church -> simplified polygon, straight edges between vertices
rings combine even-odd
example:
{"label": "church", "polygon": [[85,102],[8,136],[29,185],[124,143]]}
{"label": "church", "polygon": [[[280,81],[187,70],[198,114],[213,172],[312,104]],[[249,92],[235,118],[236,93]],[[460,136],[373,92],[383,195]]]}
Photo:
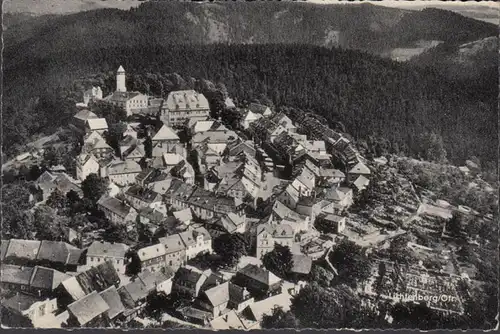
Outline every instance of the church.
{"label": "church", "polygon": [[120,66],[117,72],[116,79],[116,91],[104,98],[104,101],[116,106],[123,108],[126,112],[127,116],[130,116],[134,114],[140,113],[148,109],[148,96],[143,94],[139,92],[128,92],[126,86],[126,76],[124,68]]}

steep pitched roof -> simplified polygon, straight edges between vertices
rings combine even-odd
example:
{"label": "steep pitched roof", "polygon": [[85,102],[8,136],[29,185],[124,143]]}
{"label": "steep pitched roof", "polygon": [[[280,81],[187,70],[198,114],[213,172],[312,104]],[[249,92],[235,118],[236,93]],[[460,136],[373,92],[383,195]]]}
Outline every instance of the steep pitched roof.
{"label": "steep pitched roof", "polygon": [[119,284],[120,280],[115,268],[112,263],[108,261],[101,264],[95,267],[92,267],[87,270],[65,280],[62,283],[68,293],[76,300],[93,291],[102,291],[113,285]]}
{"label": "steep pitched roof", "polygon": [[1,264],[1,270],[0,281],[4,283],[8,283],[24,285],[29,285],[34,269],[33,267],[27,267],[12,265],[5,264]]}
{"label": "steep pitched roof", "polygon": [[363,163],[360,160],[356,165],[352,167],[349,171],[350,174],[363,174],[367,175],[371,174],[371,172],[369,168]]}
{"label": "steep pitched roof", "polygon": [[179,251],[184,250],[186,247],[179,234],[176,234],[165,237],[159,238],[159,242],[163,244],[164,245],[166,250],[166,254],[168,254]]}
{"label": "steep pitched roof", "polygon": [[312,258],[308,257],[309,256],[303,255],[293,254],[292,257],[292,271],[293,273],[302,274],[309,274],[311,270],[312,266]]}
{"label": "steep pitched roof", "polygon": [[101,198],[98,202],[98,206],[99,205],[105,208],[118,215],[119,217],[124,218],[129,214],[132,209],[130,206],[114,197],[103,197],[105,198]]}
{"label": "steep pitched roof", "polygon": [[177,134],[175,133],[173,129],[165,125],[163,125],[160,129],[155,135],[152,139],[152,141],[156,141],[173,140],[177,141],[179,138]]}
{"label": "steep pitched roof", "polygon": [[184,222],[189,221],[193,219],[193,216],[191,208],[187,208],[182,210],[174,212],[173,214],[175,218],[182,222]]}
{"label": "steep pitched roof", "polygon": [[122,302],[119,294],[115,286],[112,286],[99,293],[100,295],[109,307],[109,309],[106,313],[110,319],[113,319],[125,311],[125,308]]}
{"label": "steep pitched roof", "polygon": [[174,273],[174,271],[168,267],[165,267],[165,273],[161,272],[151,272],[147,269],[142,272],[138,274],[138,278],[142,281],[148,290],[148,291],[152,291],[156,289],[157,285],[163,283],[173,277]]}
{"label": "steep pitched roof", "polygon": [[69,305],[67,307],[70,313],[74,315],[81,327],[86,324],[98,316],[108,311],[110,308],[103,298],[95,291]]}
{"label": "steep pitched roof", "polygon": [[36,266],[32,275],[30,285],[31,287],[49,290],[54,290],[62,282],[70,277],[70,276],[56,270],[44,267]]}
{"label": "steep pitched roof", "polygon": [[[44,260],[61,263],[68,264],[78,264],[78,260],[83,251],[71,245],[64,242],[50,241],[45,240],[41,242],[41,243],[37,257],[37,260]],[[74,263],[68,263],[70,259]]]}
{"label": "steep pitched roof", "polygon": [[78,112],[78,113],[74,115],[74,118],[85,121],[88,119],[94,118],[98,118],[98,116],[94,113],[87,109],[85,109]]}
{"label": "steep pitched roof", "polygon": [[114,160],[108,167],[108,175],[120,175],[118,174],[140,173],[142,170],[139,164],[132,160],[127,160],[123,161],[119,160]]}
{"label": "steep pitched roof", "polygon": [[7,250],[5,253],[5,258],[11,258],[9,257],[17,258],[21,258],[31,260],[35,260],[38,254],[41,243],[41,241],[29,240],[11,239]]}
{"label": "steep pitched roof", "polygon": [[364,175],[360,175],[355,181],[354,184],[358,190],[360,190],[366,187],[369,183],[369,179],[367,179]]}
{"label": "steep pitched roof", "polygon": [[176,91],[170,92],[167,98],[164,102],[164,106],[168,109],[173,111],[182,110],[192,110],[209,109],[209,105],[208,101],[204,95],[193,90],[184,90],[182,91]]}
{"label": "steep pitched roof", "polygon": [[238,271],[238,274],[240,274],[255,280],[268,286],[281,282],[281,279],[268,270],[257,266],[252,264],[247,264],[245,267]]}

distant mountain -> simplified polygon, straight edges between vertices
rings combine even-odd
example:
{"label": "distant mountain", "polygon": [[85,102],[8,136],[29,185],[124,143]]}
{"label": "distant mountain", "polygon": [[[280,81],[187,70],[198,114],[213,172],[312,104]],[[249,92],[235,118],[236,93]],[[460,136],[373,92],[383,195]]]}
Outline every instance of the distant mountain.
{"label": "distant mountain", "polygon": [[[469,42],[496,35],[498,30],[495,25],[474,20],[449,11],[430,9],[411,11],[366,4],[356,5],[338,5],[324,6],[306,3],[255,2],[249,3],[236,3],[148,2],[128,11],[113,9],[102,9],[55,17],[49,21],[42,17],[24,20],[18,24],[10,24],[5,36],[7,62],[10,54],[28,57],[45,57],[62,49],[74,52],[96,48],[113,48],[132,43],[147,46],[170,44],[196,44],[219,43],[242,44],[281,43],[292,44],[310,44],[322,46],[340,46],[380,54],[394,48],[410,46],[421,40],[436,40],[455,45]],[[32,25],[37,29],[28,29]]]}

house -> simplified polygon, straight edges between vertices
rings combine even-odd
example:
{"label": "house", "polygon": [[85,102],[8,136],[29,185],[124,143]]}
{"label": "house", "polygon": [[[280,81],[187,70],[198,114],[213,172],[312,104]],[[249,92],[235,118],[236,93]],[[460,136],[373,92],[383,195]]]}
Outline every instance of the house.
{"label": "house", "polygon": [[322,215],[318,217],[318,223],[317,221],[318,227],[319,227],[323,230],[332,233],[340,234],[344,231],[346,224],[346,217],[340,216],[333,214],[328,214],[326,215]]}
{"label": "house", "polygon": [[128,188],[124,195],[134,209],[139,210],[148,207],[154,203],[161,202],[162,200],[161,195],[148,188],[145,188],[135,184]]}
{"label": "house", "polygon": [[128,149],[122,153],[124,160],[132,160],[136,162],[137,163],[142,159],[145,157],[144,145],[142,144],[137,144],[139,145],[132,146]]}
{"label": "house", "polygon": [[225,131],[229,130],[219,121],[213,120],[191,120],[191,118],[188,122],[187,126],[191,134],[193,134],[193,135],[197,133],[209,131]]}
{"label": "house", "polygon": [[1,275],[0,279],[2,288],[3,291],[22,292],[28,293],[40,297],[54,297],[56,288],[65,280],[70,276],[56,270],[39,266],[32,267],[11,265],[7,264],[1,264]]}
{"label": "house", "polygon": [[253,303],[253,299],[245,288],[238,286],[230,282],[224,282],[202,292],[195,303],[200,308],[211,313],[214,318],[226,313],[229,309],[233,309],[239,312],[246,308],[249,304]]}
{"label": "house", "polygon": [[309,225],[311,221],[309,216],[303,215],[297,212],[292,210],[279,201],[277,200],[273,204],[269,222],[273,224],[278,224],[285,221],[293,228],[295,234],[298,234],[300,232],[309,230]]}
{"label": "house", "polygon": [[131,282],[121,287],[117,290],[124,305],[127,310],[127,317],[129,317],[131,312],[136,315],[142,311],[146,305],[146,300],[150,292],[148,288],[141,279],[136,279]]}
{"label": "house", "polygon": [[89,328],[94,327],[109,327],[109,320],[106,313],[110,310],[110,307],[97,291],[93,291],[87,295],[67,306],[69,314],[68,323],[68,327],[85,327]]}
{"label": "house", "polygon": [[236,233],[242,233],[246,232],[247,228],[246,216],[243,214],[236,214],[231,212],[227,213],[215,218],[211,222],[210,227],[210,232],[212,236],[216,236],[227,233],[231,234]]}
{"label": "house", "polygon": [[201,288],[207,279],[208,277],[206,274],[197,270],[185,267],[180,267],[177,271],[174,277],[172,290],[178,292],[187,294],[194,298],[198,297],[200,293]]}
{"label": "house", "polygon": [[2,254],[2,263],[21,265],[39,265],[63,271],[75,271],[79,263],[82,252],[83,251],[65,242],[51,241],[40,241],[28,240],[13,239],[9,240],[3,240],[2,243],[4,248]]}
{"label": "house", "polygon": [[169,126],[176,127],[182,126],[186,120],[190,119],[199,120],[204,120],[209,116],[210,110],[208,101],[204,95],[193,90],[184,90],[182,91],[176,91],[170,92],[166,100],[163,101],[160,112],[160,119]]}
{"label": "house", "polygon": [[282,113],[275,114],[271,119],[274,123],[278,124],[284,128],[287,132],[295,133],[297,129],[297,128],[293,123],[293,122],[289,117]]}
{"label": "house", "polygon": [[106,142],[102,135],[97,132],[93,132],[88,134],[84,140],[83,146],[81,151],[81,155],[86,154],[92,154],[96,159],[101,160],[105,160],[114,156],[114,149],[109,146]]}
{"label": "house", "polygon": [[101,87],[99,86],[95,87],[93,86],[89,89],[84,91],[83,94],[83,102],[86,106],[87,105],[92,101],[97,101],[102,99],[103,97],[103,93]]}
{"label": "house", "polygon": [[231,143],[227,145],[225,150],[222,155],[229,161],[233,161],[239,159],[243,154],[247,154],[251,157],[256,157],[256,151],[255,146],[253,141],[250,140],[246,141],[236,141]]}
{"label": "house", "polygon": [[86,122],[85,131],[88,135],[89,134],[93,132],[96,132],[101,135],[108,130],[108,126],[107,122],[105,118],[88,118]]}
{"label": "house", "polygon": [[149,293],[157,292],[158,293],[162,293],[168,295],[172,292],[173,277],[175,273],[173,269],[166,266],[163,271],[159,272],[150,272],[149,270],[145,270],[138,274],[137,278],[141,280],[144,284]]}
{"label": "house", "polygon": [[[23,326],[27,319],[28,319],[32,326],[36,328],[43,327],[44,318],[48,316],[48,315],[57,311],[57,298],[40,298],[29,294],[21,293],[16,293],[16,294],[3,300],[1,304],[2,308],[2,323],[4,326],[15,327]],[[11,319],[11,323],[5,322],[6,318]],[[30,326],[27,322],[26,327]],[[8,317],[5,313],[9,313]]]}
{"label": "house", "polygon": [[175,144],[180,142],[180,139],[173,129],[165,125],[164,124],[152,138],[152,141],[154,146],[159,143],[166,144]]}
{"label": "house", "polygon": [[256,302],[250,305],[240,314],[250,321],[249,325],[252,326],[250,329],[257,329],[265,314],[266,315],[273,315],[273,310],[277,307],[281,307],[285,312],[289,311],[292,303],[292,296],[286,291],[282,293],[276,294],[270,297]]}
{"label": "house", "polygon": [[151,207],[145,207],[141,209],[140,209],[138,214],[140,223],[143,224],[147,226],[152,230],[157,228],[166,219],[166,215],[161,211]]}
{"label": "house", "polygon": [[260,119],[263,115],[255,113],[250,110],[246,110],[243,114],[243,116],[240,124],[243,129],[247,130],[250,126],[250,124]]}
{"label": "house", "polygon": [[165,251],[166,265],[176,270],[177,269],[186,263],[187,258],[186,257],[186,248],[187,248],[179,234],[173,234],[175,235],[170,235],[166,237],[159,238],[159,242],[164,245]]}
{"label": "house", "polygon": [[262,224],[257,227],[256,238],[256,254],[258,258],[262,258],[266,254],[274,249],[276,243],[286,247],[292,248],[295,240],[295,236],[293,228],[290,225],[286,224],[270,225],[272,224]]}
{"label": "house", "polygon": [[212,240],[210,234],[204,227],[200,227],[193,230],[189,230],[178,234],[186,247],[186,256],[187,260],[191,259],[202,253],[212,253]]}
{"label": "house", "polygon": [[126,128],[122,135],[124,136],[122,137],[127,137],[129,136],[133,138],[137,139],[138,133],[137,133],[140,123],[127,123],[126,126]]}
{"label": "house", "polygon": [[207,326],[212,318],[212,316],[210,312],[203,311],[199,309],[189,306],[185,307],[182,307],[176,310],[181,314],[183,320],[202,326]]}
{"label": "house", "polygon": [[135,223],[137,212],[131,207],[125,203],[113,197],[103,197],[98,201],[97,205],[99,210],[103,211],[107,219],[116,224],[123,224],[127,225]]}
{"label": "house", "polygon": [[138,92],[127,92],[126,83],[126,74],[124,69],[121,65],[117,71],[116,80],[116,91],[107,96],[103,100],[103,102],[119,107],[125,110],[127,116],[138,113],[148,108],[149,100],[147,96]]}
{"label": "house", "polygon": [[363,175],[360,175],[353,183],[358,192],[363,191],[369,184],[370,180]]}
{"label": "house", "polygon": [[353,167],[349,169],[348,174],[348,179],[351,183],[356,181],[357,180],[359,176],[364,176],[365,178],[369,178],[371,171],[363,162],[359,161],[353,166]]}
{"label": "house", "polygon": [[311,271],[313,259],[312,258],[305,255],[297,254],[293,254],[292,257],[292,266],[291,273],[297,281],[298,280],[306,280],[309,275]]}
{"label": "house", "polygon": [[308,216],[311,222],[314,222],[316,218],[320,213],[325,212],[333,212],[334,208],[334,202],[330,201],[319,198],[313,197],[301,197],[298,202],[295,211],[300,214]]}
{"label": "house", "polygon": [[142,248],[137,251],[137,254],[140,261],[142,270],[148,270],[152,272],[160,271],[166,264],[166,255],[165,246],[161,243]]}
{"label": "house", "polygon": [[127,262],[126,254],[130,247],[121,243],[111,243],[100,241],[94,241],[90,246],[87,251],[86,257],[87,261],[86,260],[87,265],[94,266],[107,261],[111,262],[115,268],[117,272],[121,274],[125,274]]}
{"label": "house", "polygon": [[263,116],[271,116],[272,114],[272,110],[267,106],[261,104],[255,103],[251,103],[248,107],[249,110],[256,114],[259,114]]}
{"label": "house", "polygon": [[247,329],[247,328],[238,314],[235,310],[232,310],[210,321],[210,327],[214,330],[218,331],[219,330],[227,330],[232,329],[239,330],[243,330]]}
{"label": "house", "polygon": [[[72,178],[65,173],[52,174],[47,171],[35,181],[35,185],[32,189],[32,193],[35,199],[39,201],[43,201],[47,200],[54,190],[59,190],[64,196],[70,191],[74,191],[80,196],[84,195],[83,194],[80,188],[77,184],[77,181]],[[50,175],[50,179],[46,176]]]}
{"label": "house", "polygon": [[71,276],[62,281],[60,285],[57,289],[59,307],[64,308],[65,306],[81,299],[94,291],[100,292],[105,290],[112,286],[118,287],[120,283],[120,278],[114,266],[111,262],[107,261],[99,264],[79,273],[75,276]]}
{"label": "house", "polygon": [[82,181],[86,179],[89,174],[95,174],[99,175],[100,170],[100,166],[97,158],[92,154],[80,154],[76,159],[76,176],[78,180]]}
{"label": "house", "polygon": [[84,129],[88,119],[95,119],[99,117],[94,113],[87,109],[83,109],[76,114],[74,115],[73,120],[74,124],[78,127],[83,130]]}
{"label": "house", "polygon": [[333,209],[333,213],[337,213],[342,211],[350,207],[353,203],[353,193],[352,189],[344,187],[337,187],[335,186],[326,191],[324,198],[334,203]]}
{"label": "house", "polygon": [[226,97],[225,101],[224,102],[225,108],[230,109],[235,109],[236,107],[236,105],[235,105],[233,100],[230,97]]}
{"label": "house", "polygon": [[278,202],[282,203],[289,208],[293,210],[295,210],[296,207],[299,201],[301,196],[299,191],[295,186],[293,183],[291,183],[276,197]]}
{"label": "house", "polygon": [[301,173],[301,174],[296,177],[292,183],[292,186],[297,189],[300,196],[303,197],[311,196],[315,188],[316,178],[314,174],[310,169],[304,168]]}
{"label": "house", "polygon": [[128,136],[124,136],[118,143],[120,154],[123,158],[124,157],[128,156],[140,142],[137,139],[137,138],[131,135],[126,135]]}
{"label": "house", "polygon": [[192,212],[190,208],[187,208],[182,210],[173,212],[174,217],[179,221],[183,223],[188,226],[192,223],[193,217],[193,216]]}
{"label": "house", "polygon": [[107,176],[110,181],[120,186],[126,186],[134,183],[136,177],[142,170],[139,164],[133,160],[128,160],[122,161],[118,160],[114,160],[107,166],[106,170]]}
{"label": "house", "polygon": [[116,287],[112,286],[100,292],[99,294],[109,307],[106,313],[107,318],[113,323],[119,321],[123,312],[125,312],[125,307],[123,303]]}
{"label": "house", "polygon": [[334,185],[338,185],[344,182],[346,178],[344,173],[341,171],[337,169],[327,169],[324,168],[320,169],[320,179],[324,180],[325,183],[328,183]]}
{"label": "house", "polygon": [[257,299],[268,297],[272,295],[281,293],[282,280],[271,272],[265,269],[252,264],[247,264],[244,268],[240,269],[233,278],[231,282],[239,286],[247,288],[251,295]]}

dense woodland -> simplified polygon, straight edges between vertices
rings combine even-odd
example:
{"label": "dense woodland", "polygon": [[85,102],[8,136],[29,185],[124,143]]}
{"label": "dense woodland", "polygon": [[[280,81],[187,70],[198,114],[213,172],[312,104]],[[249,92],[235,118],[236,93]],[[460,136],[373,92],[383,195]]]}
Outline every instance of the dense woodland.
{"label": "dense woodland", "polygon": [[192,88],[198,78],[221,84],[239,103],[256,99],[272,102],[276,107],[290,106],[322,115],[330,124],[340,120],[355,139],[367,139],[371,136],[385,139],[396,153],[418,156],[421,134],[434,133],[442,138],[447,159],[457,164],[473,155],[478,157],[485,167],[496,160],[497,114],[496,94],[478,94],[459,81],[450,81],[429,69],[425,70],[379,58],[362,52],[301,45],[252,45],[230,46],[226,45],[178,46],[167,47],[134,47],[85,51],[77,53],[60,52],[49,59],[37,59],[29,63],[8,61],[4,108],[4,143],[7,153],[12,153],[15,144],[25,143],[31,136],[42,131],[49,133],[57,127],[66,123],[75,111],[72,103],[81,98],[82,86],[74,85],[75,80],[96,77],[107,93],[114,88],[114,74],[120,63],[128,72],[129,89],[138,89],[151,94],[165,96],[170,89]]}

